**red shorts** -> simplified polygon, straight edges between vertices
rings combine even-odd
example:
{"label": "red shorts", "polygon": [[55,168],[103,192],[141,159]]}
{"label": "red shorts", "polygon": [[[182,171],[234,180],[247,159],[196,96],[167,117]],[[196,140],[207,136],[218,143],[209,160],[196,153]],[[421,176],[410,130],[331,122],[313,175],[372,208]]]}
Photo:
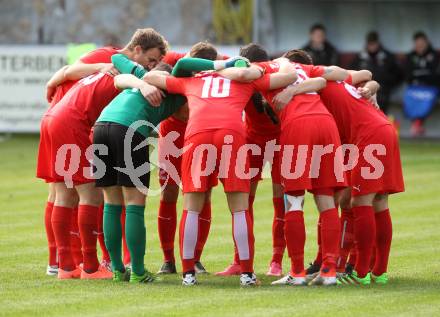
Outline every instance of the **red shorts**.
{"label": "red shorts", "polygon": [[[321,193],[333,192],[347,186],[346,185],[345,175],[342,171],[343,165],[343,156],[342,151],[336,151],[340,146],[340,140],[338,131],[333,118],[327,115],[309,115],[311,116],[301,117],[292,121],[282,130],[280,138],[281,152],[281,183],[286,191],[308,190],[317,194]],[[320,151],[322,155],[318,155]]]}
{"label": "red shorts", "polygon": [[171,116],[160,123],[158,147],[158,160],[160,168],[159,171],[159,181],[161,186],[168,184],[173,185],[180,184],[181,180],[182,149],[184,145],[184,136],[187,124],[187,123]]}
{"label": "red shorts", "polygon": [[89,137],[90,133],[90,127],[81,121],[70,118],[45,116],[41,123],[40,140],[37,167],[37,177],[44,179],[48,182],[59,182],[72,181],[74,185],[94,182],[91,163],[86,157],[86,150],[91,144]]}
{"label": "red shorts", "polygon": [[259,171],[256,175],[251,178],[251,182],[259,182],[262,178],[262,173],[264,166],[267,162],[271,164],[271,172],[272,182],[276,184],[281,184],[280,167],[280,151],[271,151],[274,149],[272,145],[277,146],[279,145],[279,135],[273,135],[263,136],[251,135],[247,134],[247,144],[256,144],[261,150],[261,154],[255,155],[251,153],[249,155],[249,159],[250,167]]}
{"label": "red shorts", "polygon": [[[395,129],[392,125],[385,125],[367,134],[361,134],[355,142],[359,149],[359,157],[358,162],[351,172],[352,197],[374,193],[385,194],[399,193],[404,191],[404,183],[401,164],[398,138]],[[373,150],[378,148],[378,151]]]}
{"label": "red shorts", "polygon": [[193,192],[207,192],[219,179],[223,184],[225,192],[249,192],[250,188],[249,162],[248,157],[248,149],[245,145],[246,141],[245,137],[236,131],[224,129],[225,130],[215,130],[205,133],[200,133],[193,135],[185,140],[185,146],[188,146],[188,150],[183,153],[182,162],[182,181],[184,193]]}

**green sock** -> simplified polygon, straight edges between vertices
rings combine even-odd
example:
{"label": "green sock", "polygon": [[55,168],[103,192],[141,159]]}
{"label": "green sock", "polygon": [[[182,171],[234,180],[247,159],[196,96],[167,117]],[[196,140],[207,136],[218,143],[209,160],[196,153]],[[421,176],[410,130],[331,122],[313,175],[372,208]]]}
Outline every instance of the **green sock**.
{"label": "green sock", "polygon": [[145,206],[135,205],[126,205],[126,224],[125,228],[126,232],[126,240],[128,248],[130,252],[131,259],[132,271],[133,272],[138,275],[142,275],[145,273],[144,262],[144,258],[146,246],[146,231],[144,219],[144,212]]}
{"label": "green sock", "polygon": [[104,234],[105,244],[110,256],[112,268],[113,271],[117,270],[124,273],[125,269],[122,259],[122,235],[121,220],[122,206],[118,205],[104,204],[104,208],[103,227]]}

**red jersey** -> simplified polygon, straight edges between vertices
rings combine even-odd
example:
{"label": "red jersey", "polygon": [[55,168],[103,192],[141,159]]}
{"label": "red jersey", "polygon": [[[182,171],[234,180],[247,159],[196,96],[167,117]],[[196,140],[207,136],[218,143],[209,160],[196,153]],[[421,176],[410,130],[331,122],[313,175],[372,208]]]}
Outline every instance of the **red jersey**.
{"label": "red jersey", "polygon": [[187,138],[197,133],[218,129],[229,129],[240,133],[245,137],[245,131],[242,116],[243,111],[252,94],[257,90],[264,91],[270,89],[270,78],[267,74],[261,78],[250,83],[241,83],[224,78],[216,73],[205,72],[198,74],[194,77],[185,78],[167,77],[166,84],[169,93],[182,94],[186,96],[188,100],[189,110],[189,118],[185,136]]}
{"label": "red jersey", "polygon": [[266,113],[263,112],[261,113],[257,111],[252,100],[250,100],[247,104],[245,108],[245,124],[248,136],[256,136],[254,135],[263,136],[272,136],[276,137],[280,132],[280,124],[274,124]]}
{"label": "red jersey", "polygon": [[342,143],[346,143],[357,144],[358,136],[366,133],[370,133],[379,127],[391,124],[381,110],[375,108],[369,101],[365,99],[358,93],[356,88],[350,85],[350,80],[343,82],[328,82],[326,87],[320,93],[322,101],[333,116],[338,128]]}
{"label": "red jersey", "polygon": [[[117,52],[118,48],[108,47],[102,47],[104,48],[99,48],[81,57],[79,60],[86,64],[103,63],[111,63],[111,56]],[[68,80],[57,87],[52,100],[50,104],[50,108],[59,102],[64,96],[74,85],[77,81]]]}
{"label": "red jersey", "polygon": [[176,53],[178,52],[168,51],[162,60],[162,62],[166,63],[172,66],[175,66],[176,63],[187,54],[185,53]]}
{"label": "red jersey", "polygon": [[[330,116],[330,114],[322,102],[319,95],[315,92],[304,94],[296,95],[280,113],[280,118],[283,125],[289,124],[291,120],[304,116],[311,115],[326,115]],[[298,76],[297,81],[291,85],[299,84],[309,78],[318,77],[322,76],[324,73],[324,67],[320,66],[307,65],[295,63],[292,63],[295,67]],[[273,73],[279,71],[279,64],[275,62],[266,62],[257,64],[262,67],[263,67],[266,73]],[[278,88],[278,90],[268,91],[262,94],[268,102],[272,105],[272,100],[276,94],[283,90]]]}
{"label": "red jersey", "polygon": [[[108,74],[100,73],[96,73],[78,81],[56,105],[56,106],[48,110],[47,115],[52,116],[65,116],[85,122],[88,126],[92,127],[103,109],[119,92],[114,86],[114,82],[113,77]],[[93,51],[84,56],[81,60],[86,63],[96,63],[98,62],[107,63],[111,62],[111,56],[119,51],[115,48],[105,47]]]}

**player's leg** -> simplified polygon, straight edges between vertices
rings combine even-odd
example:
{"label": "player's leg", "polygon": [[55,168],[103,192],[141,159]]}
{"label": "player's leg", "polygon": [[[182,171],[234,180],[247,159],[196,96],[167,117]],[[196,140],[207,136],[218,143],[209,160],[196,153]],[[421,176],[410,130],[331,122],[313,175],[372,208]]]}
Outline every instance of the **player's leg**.
{"label": "player's leg", "polygon": [[232,225],[234,242],[237,248],[240,264],[240,284],[243,286],[254,286],[260,284],[255,275],[253,266],[254,256],[254,246],[255,242],[253,230],[253,222],[248,209],[249,194],[245,192],[227,192],[226,194],[229,208],[232,215]]}
{"label": "player's leg", "polygon": [[373,200],[376,195],[375,193],[360,195],[354,195],[356,190],[352,190],[352,199],[351,204],[354,217],[354,238],[356,242],[357,256],[355,267],[355,278],[362,284],[370,284],[370,275],[369,273],[372,254],[376,238],[376,226],[373,205]]}
{"label": "player's leg", "polygon": [[73,210],[77,202],[77,195],[74,188],[68,188],[65,183],[61,182],[54,183],[55,193],[55,198],[51,221],[57,248],[59,265],[58,278],[61,279],[80,278],[80,269],[76,268],[71,252],[70,229]]}
{"label": "player's leg", "polygon": [[388,194],[377,194],[373,202],[373,206],[375,211],[376,233],[376,252],[375,263],[372,272],[372,278],[377,283],[386,284],[388,280],[387,274],[388,261],[391,247],[392,237],[392,223],[388,203]]}
{"label": "player's leg", "polygon": [[346,272],[346,268],[348,257],[351,251],[354,247],[354,217],[351,208],[351,186],[337,193],[338,199],[339,204],[341,208],[341,229],[340,248],[339,257],[337,261],[337,271],[341,273]]}
{"label": "player's leg", "polygon": [[141,191],[135,187],[123,187],[124,202],[126,207],[126,222],[125,226],[126,238],[131,257],[131,270],[130,283],[144,283],[153,281],[153,276],[149,271],[145,269],[144,260],[146,245],[146,231],[144,215],[146,195]]}
{"label": "player's leg", "polygon": [[314,190],[314,199],[320,215],[321,231],[322,264],[318,275],[310,282],[315,285],[332,285],[336,284],[336,262],[339,253],[340,231],[340,221],[338,211],[335,205],[333,190],[331,189]]}
{"label": "player's leg", "polygon": [[189,193],[184,193],[183,200],[184,209],[181,217],[179,229],[179,239],[180,253],[182,264],[183,277],[182,284],[186,286],[191,286],[197,283],[194,266],[195,266],[195,252],[199,234],[200,222],[200,215],[206,200],[206,192],[187,192]]}
{"label": "player's leg", "polygon": [[272,238],[273,242],[272,245],[273,247],[271,263],[267,275],[272,276],[282,276],[282,261],[284,252],[286,245],[284,230],[284,212],[283,187],[279,182],[275,182],[272,175],[272,185],[273,201],[274,213],[272,227]]}
{"label": "player's leg", "polygon": [[58,272],[57,250],[55,238],[53,231],[51,220],[55,199],[55,187],[53,183],[48,183],[48,190],[49,188],[48,198],[46,203],[44,219],[45,219],[45,226],[46,234],[48,245],[48,252],[49,257],[48,260],[48,264],[46,274],[52,276],[56,276]]}
{"label": "player's leg", "polygon": [[112,274],[105,268],[100,265],[97,254],[98,217],[99,208],[103,201],[102,190],[96,187],[94,182],[89,183],[80,184],[75,187],[79,197],[78,214],[78,223],[82,247],[83,257],[83,266],[81,274],[81,279],[92,279],[111,278]]}
{"label": "player's leg", "polygon": [[199,231],[198,240],[196,245],[195,256],[195,270],[197,274],[204,274],[208,273],[203,265],[200,260],[205,245],[209,234],[211,223],[211,188],[206,194],[205,198],[205,202],[199,218]]}
{"label": "player's leg", "polygon": [[109,270],[111,270],[110,256],[105,244],[105,239],[103,229],[104,206],[103,204],[99,206],[98,215],[98,234],[97,236],[102,255],[101,260],[101,266],[105,267]]}
{"label": "player's leg", "polygon": [[161,195],[158,217],[158,228],[159,238],[164,258],[164,262],[158,273],[161,274],[171,274],[176,273],[174,251],[174,247],[177,219],[176,205],[179,193],[179,186],[173,183],[169,183],[164,186]]}

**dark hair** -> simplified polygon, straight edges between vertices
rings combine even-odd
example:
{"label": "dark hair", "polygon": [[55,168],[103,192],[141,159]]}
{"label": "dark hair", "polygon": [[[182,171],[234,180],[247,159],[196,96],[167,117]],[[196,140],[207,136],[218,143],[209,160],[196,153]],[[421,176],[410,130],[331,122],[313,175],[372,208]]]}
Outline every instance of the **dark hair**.
{"label": "dark hair", "polygon": [[320,23],[316,23],[314,24],[310,27],[310,28],[309,32],[312,33],[317,30],[320,30],[324,32],[325,34],[326,30],[326,29],[324,25]]}
{"label": "dark hair", "polygon": [[165,72],[171,73],[172,71],[172,66],[168,64],[163,62],[159,62],[152,70],[163,71],[167,71]]}
{"label": "dark hair", "polygon": [[216,48],[210,43],[206,41],[202,41],[204,42],[199,42],[193,45],[190,51],[190,56],[193,57],[206,59],[211,60],[216,60],[218,54]]}
{"label": "dark hair", "polygon": [[427,37],[426,33],[425,33],[422,31],[418,31],[413,34],[413,39],[414,41],[421,38],[426,40],[427,41],[428,41],[428,37]]}
{"label": "dark hair", "polygon": [[240,54],[240,56],[248,58],[250,62],[264,62],[269,60],[269,57],[267,52],[261,45],[254,43],[250,43],[240,48],[239,56]]}
{"label": "dark hair", "polygon": [[378,43],[379,41],[379,36],[378,32],[374,31],[371,31],[367,33],[366,38],[367,43]]}
{"label": "dark hair", "polygon": [[163,36],[152,28],[145,28],[143,29],[137,29],[127,46],[129,50],[133,50],[136,46],[140,46],[144,52],[150,49],[155,48],[159,48],[161,55],[165,55],[167,51],[168,46],[167,42]]}
{"label": "dark hair", "polygon": [[295,49],[288,51],[282,56],[288,59],[292,62],[294,62],[307,65],[311,65],[313,64],[313,60],[312,58],[306,51],[298,49]]}

